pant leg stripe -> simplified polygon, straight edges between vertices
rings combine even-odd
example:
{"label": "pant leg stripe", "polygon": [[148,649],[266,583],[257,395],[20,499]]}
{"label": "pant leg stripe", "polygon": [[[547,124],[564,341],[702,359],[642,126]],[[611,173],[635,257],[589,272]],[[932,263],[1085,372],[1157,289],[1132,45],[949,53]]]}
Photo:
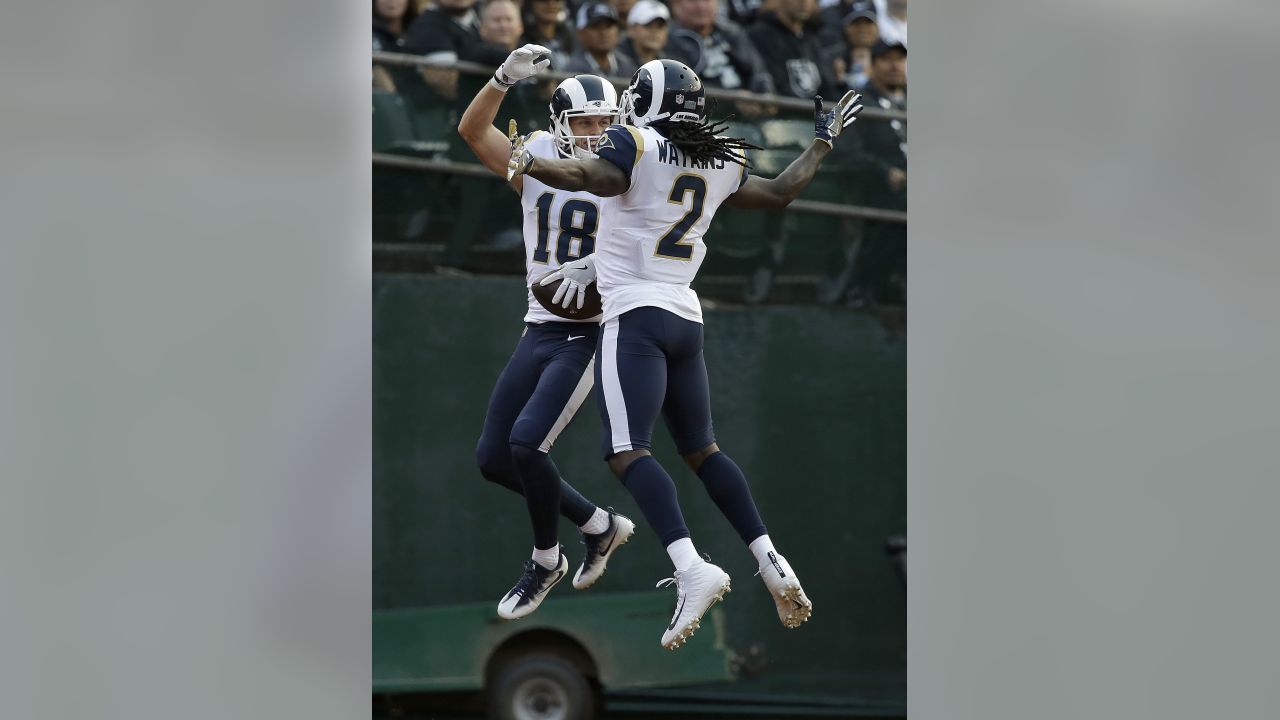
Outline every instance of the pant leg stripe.
{"label": "pant leg stripe", "polygon": [[551,429],[540,445],[539,450],[544,453],[548,453],[560,434],[572,419],[593,388],[594,382],[594,353],[584,370],[583,374]]}
{"label": "pant leg stripe", "polygon": [[630,431],[624,397],[619,379],[617,364],[617,343],[619,331],[619,322],[617,317],[606,322],[603,328],[601,357],[602,361],[601,374],[606,409],[610,426],[613,452],[632,450]]}

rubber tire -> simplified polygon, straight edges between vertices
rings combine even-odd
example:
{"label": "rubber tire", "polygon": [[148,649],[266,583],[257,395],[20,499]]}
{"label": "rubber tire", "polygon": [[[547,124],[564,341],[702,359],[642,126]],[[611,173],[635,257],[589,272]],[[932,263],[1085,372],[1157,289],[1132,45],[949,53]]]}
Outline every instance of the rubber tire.
{"label": "rubber tire", "polygon": [[595,694],[591,685],[575,665],[561,654],[544,651],[533,651],[506,662],[497,672],[487,693],[488,717],[498,720],[520,720],[514,708],[515,694],[521,683],[532,678],[540,678],[556,685],[562,689],[567,697],[569,710],[563,720],[594,720],[596,703]]}

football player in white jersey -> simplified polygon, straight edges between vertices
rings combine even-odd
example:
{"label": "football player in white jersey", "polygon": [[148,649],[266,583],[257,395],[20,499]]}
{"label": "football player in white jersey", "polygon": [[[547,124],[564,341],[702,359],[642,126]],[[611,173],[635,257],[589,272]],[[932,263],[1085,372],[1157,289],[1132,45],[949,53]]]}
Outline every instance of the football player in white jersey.
{"label": "football player in white jersey", "polygon": [[721,128],[706,119],[702,83],[690,67],[660,58],[640,67],[621,101],[624,124],[610,127],[596,148],[598,159],[550,160],[529,152],[523,138],[512,138],[510,176],[536,179],[548,186],[609,197],[609,235],[598,244],[594,256],[574,261],[557,273],[587,283],[593,270],[604,302],[602,334],[596,358],[597,399],[605,429],[602,451],[614,473],[622,480],[667,549],[676,570],[677,610],[661,641],[668,650],[678,647],[697,629],[701,616],[731,588],[729,574],[699,556],[684,522],[671,477],[650,454],[652,428],[661,412],[683,459],[700,476],[712,498],[752,552],[784,627],[797,628],[812,613],[812,605],[786,559],[775,551],[741,470],[717,445],[712,425],[699,300],[690,286],[706,253],[704,234],[721,203],[739,207],[784,208],[810,182],[837,135],[856,118],[858,96],[850,91],[828,112],[815,97],[815,138],[812,144],[774,180],[748,174],[745,141],[717,136]]}
{"label": "football player in white jersey", "polygon": [[[634,533],[634,523],[625,517],[596,507],[562,479],[547,452],[591,390],[599,317],[573,322],[550,314],[529,294],[524,328],[516,348],[493,389],[476,453],[482,476],[525,497],[534,531],[534,551],[516,585],[499,601],[498,614],[510,620],[533,612],[553,586],[568,573],[568,564],[556,539],[559,514],[576,524],[587,547],[585,557],[573,580],[574,588],[585,589],[600,577],[612,552]],[[603,200],[588,193],[556,190],[533,178],[517,177],[509,182],[522,199],[526,256],[526,288],[537,278],[564,263],[593,253]],[[541,158],[589,158],[604,129],[617,120],[617,90],[598,76],[580,75],[561,82],[551,99],[551,132],[534,132],[525,147]],[[527,44],[513,52],[471,102],[460,121],[458,131],[484,165],[505,179],[510,146],[506,135],[492,125],[507,89],[548,64],[549,49]]]}

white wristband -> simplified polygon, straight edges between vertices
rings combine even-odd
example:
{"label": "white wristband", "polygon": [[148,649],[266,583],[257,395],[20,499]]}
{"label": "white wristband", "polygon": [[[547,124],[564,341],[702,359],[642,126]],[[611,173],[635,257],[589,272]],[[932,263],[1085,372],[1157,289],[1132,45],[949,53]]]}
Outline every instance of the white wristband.
{"label": "white wristband", "polygon": [[490,78],[489,83],[490,86],[504,93],[508,91],[511,86],[500,82],[495,76]]}

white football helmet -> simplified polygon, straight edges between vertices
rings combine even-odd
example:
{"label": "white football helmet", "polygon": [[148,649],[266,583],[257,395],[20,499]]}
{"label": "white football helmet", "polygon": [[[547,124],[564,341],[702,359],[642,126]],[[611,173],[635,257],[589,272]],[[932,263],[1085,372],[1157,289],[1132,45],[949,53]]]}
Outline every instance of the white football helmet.
{"label": "white football helmet", "polygon": [[[619,115],[618,96],[615,88],[602,78],[594,75],[581,74],[566,79],[559,84],[553,94],[549,105],[551,130],[558,148],[564,154],[572,157],[585,158],[593,157],[600,135],[574,136],[568,118],[576,116],[612,116],[611,124],[617,124]],[[586,140],[586,150],[578,145],[577,140]]]}

